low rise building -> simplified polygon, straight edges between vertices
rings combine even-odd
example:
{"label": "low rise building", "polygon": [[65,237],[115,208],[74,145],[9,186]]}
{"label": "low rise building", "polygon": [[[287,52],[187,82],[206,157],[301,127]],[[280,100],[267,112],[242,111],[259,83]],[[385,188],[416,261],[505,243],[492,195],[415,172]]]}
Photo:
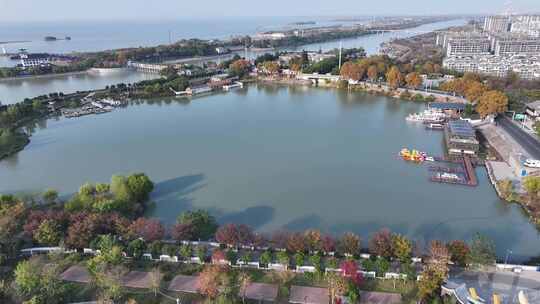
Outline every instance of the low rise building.
{"label": "low rise building", "polygon": [[525,113],[529,118],[530,120],[535,121],[540,121],[540,100],[533,102],[526,105]]}
{"label": "low rise building", "polygon": [[471,123],[465,120],[455,120],[449,122],[446,126],[444,131],[444,135],[445,141],[449,156],[457,156],[465,154],[472,156],[476,156],[479,150],[479,142],[476,136],[476,133],[471,124]]}

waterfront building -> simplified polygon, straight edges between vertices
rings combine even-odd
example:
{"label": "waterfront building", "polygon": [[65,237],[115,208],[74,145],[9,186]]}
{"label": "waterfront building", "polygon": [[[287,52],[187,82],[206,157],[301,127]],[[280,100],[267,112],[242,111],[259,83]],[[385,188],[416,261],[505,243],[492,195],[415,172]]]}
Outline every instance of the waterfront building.
{"label": "waterfront building", "polygon": [[449,156],[458,156],[464,154],[474,156],[478,153],[479,149],[479,142],[477,139],[475,131],[472,126],[471,123],[465,120],[455,120],[449,122],[446,126],[444,131],[444,135],[445,141]]}
{"label": "waterfront building", "polygon": [[45,66],[50,64],[50,60],[49,56],[42,54],[33,54],[21,53],[20,55],[21,65],[23,68],[36,67]]}
{"label": "waterfront building", "polygon": [[287,33],[281,32],[266,32],[264,33],[257,33],[253,38],[253,40],[278,40],[286,38],[289,36]]}
{"label": "waterfront building", "polygon": [[483,30],[486,32],[492,33],[496,33],[509,32],[511,28],[511,20],[510,16],[489,16],[485,18],[484,23]]}

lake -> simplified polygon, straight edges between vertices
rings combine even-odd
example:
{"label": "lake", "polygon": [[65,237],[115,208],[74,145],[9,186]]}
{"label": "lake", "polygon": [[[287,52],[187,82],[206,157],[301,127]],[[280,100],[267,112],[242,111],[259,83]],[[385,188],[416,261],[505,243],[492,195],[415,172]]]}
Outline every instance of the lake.
{"label": "lake", "polygon": [[474,188],[430,183],[426,165],[407,164],[396,156],[403,147],[415,148],[440,156],[443,151],[442,134],[405,121],[407,114],[423,110],[423,104],[345,91],[314,88],[253,85],[241,90],[193,99],[160,99],[123,108],[107,114],[71,119],[49,120],[38,126],[30,144],[24,151],[0,163],[0,192],[27,192],[40,191],[50,187],[58,189],[64,194],[74,193],[83,182],[107,182],[114,173],[146,172],[156,184],[152,197],[155,207],[147,214],[172,224],[180,212],[196,208],[210,209],[222,223],[232,222],[249,224],[261,232],[279,229],[302,230],[308,228],[317,228],[334,233],[353,231],[362,235],[366,246],[368,234],[382,227],[388,227],[423,243],[433,239],[468,239],[476,232],[485,233],[496,241],[499,256],[504,256],[507,249],[513,250],[513,258],[538,255],[540,251],[538,232],[517,207],[500,201],[488,181],[484,168],[478,168],[480,185]]}

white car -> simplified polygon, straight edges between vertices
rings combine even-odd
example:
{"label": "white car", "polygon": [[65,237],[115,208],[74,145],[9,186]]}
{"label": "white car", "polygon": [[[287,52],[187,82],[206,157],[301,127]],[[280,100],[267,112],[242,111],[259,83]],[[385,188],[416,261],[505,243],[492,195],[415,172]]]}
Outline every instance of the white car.
{"label": "white car", "polygon": [[536,168],[540,168],[540,160],[527,159],[524,163],[525,166],[527,167]]}

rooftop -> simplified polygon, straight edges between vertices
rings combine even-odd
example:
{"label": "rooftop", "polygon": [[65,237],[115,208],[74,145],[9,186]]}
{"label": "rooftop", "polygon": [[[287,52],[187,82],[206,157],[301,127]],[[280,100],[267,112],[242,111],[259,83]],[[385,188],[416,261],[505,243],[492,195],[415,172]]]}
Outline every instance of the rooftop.
{"label": "rooftop", "polygon": [[527,104],[526,106],[532,109],[539,110],[540,110],[540,100],[538,100]]}
{"label": "rooftop", "polygon": [[438,102],[432,102],[434,103],[429,103],[429,107],[432,108],[443,110],[449,110],[464,111],[466,106],[466,104],[464,103],[456,103]]}
{"label": "rooftop", "polygon": [[475,132],[472,126],[469,121],[463,120],[457,120],[453,121],[450,121],[448,124],[449,130],[451,134],[456,136],[463,137],[476,137]]}

